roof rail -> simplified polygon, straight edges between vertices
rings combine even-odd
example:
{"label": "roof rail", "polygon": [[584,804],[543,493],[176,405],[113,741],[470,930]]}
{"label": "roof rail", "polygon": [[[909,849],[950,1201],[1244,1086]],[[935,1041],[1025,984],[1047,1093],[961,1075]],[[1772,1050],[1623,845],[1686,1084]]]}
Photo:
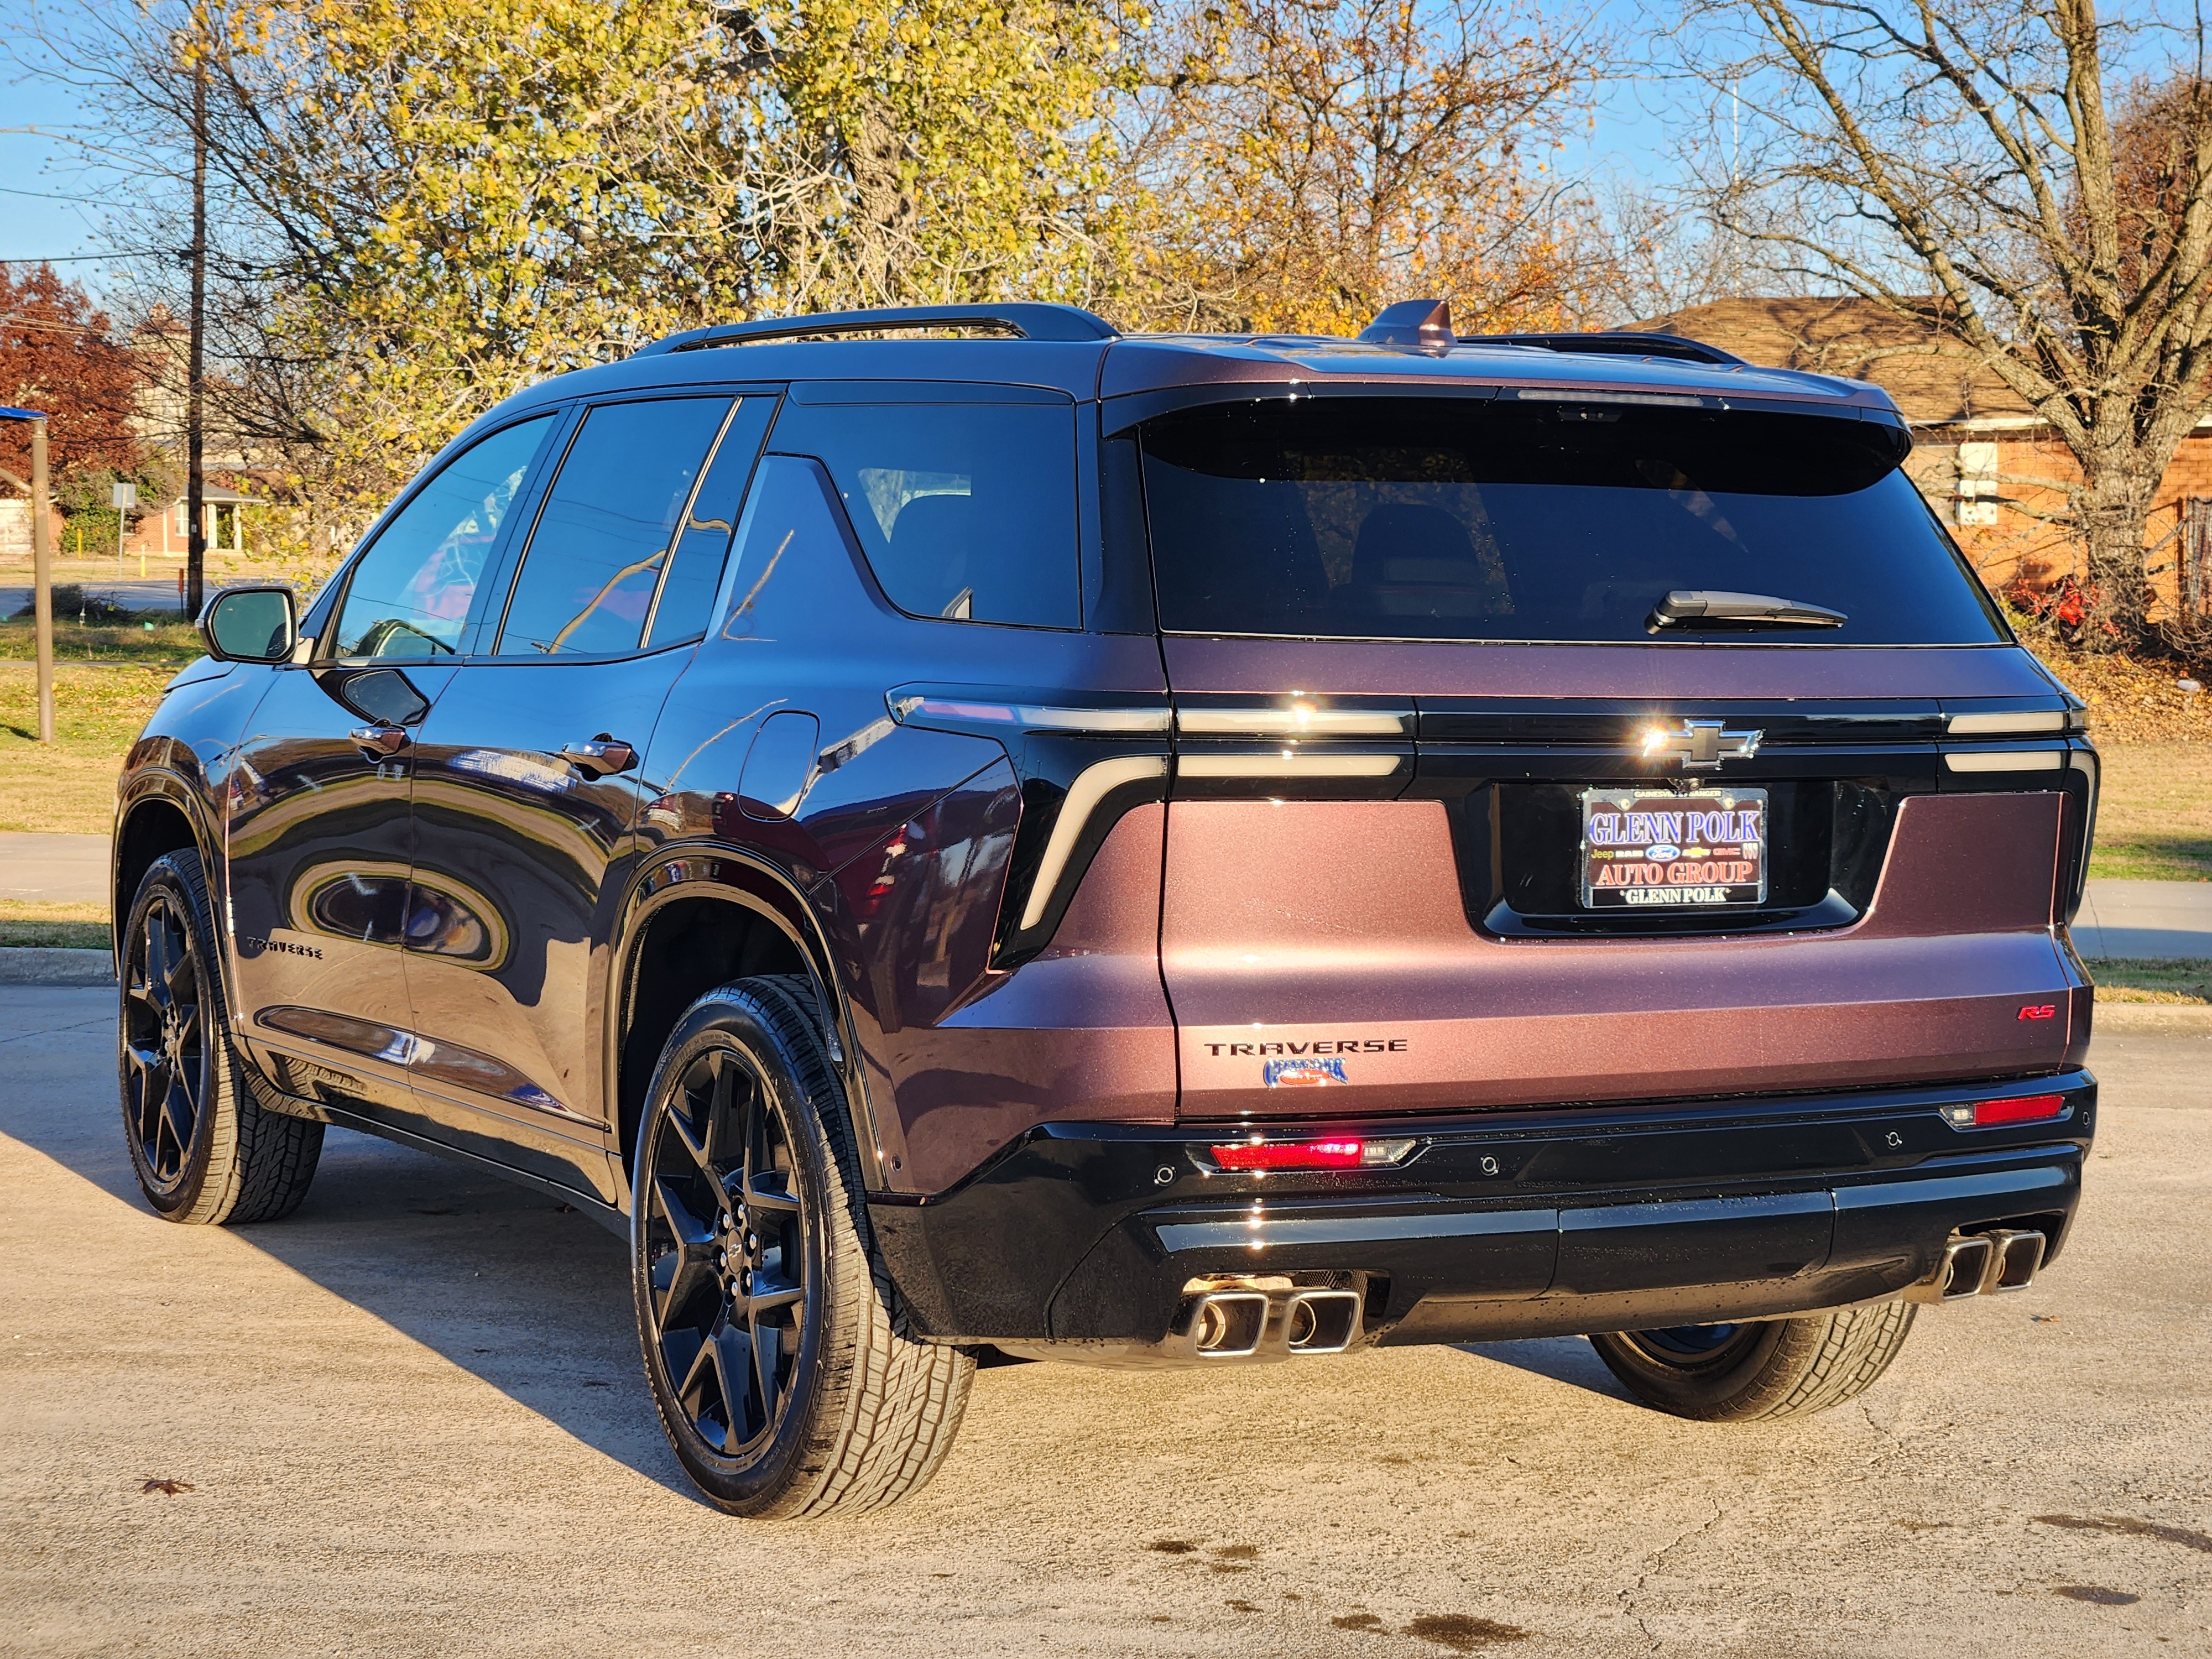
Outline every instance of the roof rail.
{"label": "roof rail", "polygon": [[1741,364],[1746,361],[1719,348],[1685,337],[1663,333],[1628,331],[1605,331],[1580,333],[1515,333],[1457,337],[1459,344],[1504,344],[1536,347],[1558,352],[1665,357],[1718,365]]}
{"label": "roof rail", "polygon": [[1117,338],[1121,331],[1107,320],[1084,308],[1059,303],[1021,302],[988,305],[891,307],[834,312],[705,327],[672,335],[640,349],[638,356],[723,346],[827,336],[961,327],[985,329],[1032,341],[1088,342]]}

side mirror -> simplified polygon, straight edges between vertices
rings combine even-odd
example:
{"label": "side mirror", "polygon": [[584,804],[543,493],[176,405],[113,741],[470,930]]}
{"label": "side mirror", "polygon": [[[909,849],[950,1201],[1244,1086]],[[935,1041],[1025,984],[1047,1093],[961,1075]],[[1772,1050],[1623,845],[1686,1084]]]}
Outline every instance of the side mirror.
{"label": "side mirror", "polygon": [[289,588],[273,585],[232,586],[217,592],[206,604],[198,621],[196,629],[208,653],[217,660],[268,664],[285,661],[292,653],[297,630],[294,594]]}

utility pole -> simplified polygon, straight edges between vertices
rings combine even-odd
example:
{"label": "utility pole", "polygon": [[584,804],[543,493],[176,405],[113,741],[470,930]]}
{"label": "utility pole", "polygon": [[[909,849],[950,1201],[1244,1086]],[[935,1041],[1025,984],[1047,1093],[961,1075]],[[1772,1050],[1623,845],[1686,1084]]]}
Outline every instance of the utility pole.
{"label": "utility pole", "polygon": [[193,133],[192,239],[190,252],[190,302],[186,424],[187,471],[187,620],[197,619],[204,602],[205,544],[204,525],[204,356],[206,226],[206,72],[203,46],[196,28],[193,41]]}
{"label": "utility pole", "polygon": [[52,542],[47,422],[41,416],[30,421],[31,467],[31,502],[34,575],[33,592],[38,732],[40,744],[54,742],[54,696],[53,622],[51,585]]}

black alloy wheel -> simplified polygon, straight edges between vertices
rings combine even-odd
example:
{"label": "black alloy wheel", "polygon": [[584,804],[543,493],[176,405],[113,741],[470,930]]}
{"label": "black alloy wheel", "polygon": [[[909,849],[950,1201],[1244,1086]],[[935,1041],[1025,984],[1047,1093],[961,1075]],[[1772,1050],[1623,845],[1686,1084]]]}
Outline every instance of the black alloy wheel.
{"label": "black alloy wheel", "polygon": [[704,994],[683,1014],[664,1048],[643,1104],[631,1174],[632,1285],[642,1353],[656,1407],[678,1461],[711,1502],[732,1513],[759,1520],[854,1512],[893,1502],[927,1484],[954,1443],[975,1368],[969,1351],[915,1335],[873,1237],[844,1088],[817,1020],[824,1000],[805,977],[762,976],[736,981]]}
{"label": "black alloy wheel", "polygon": [[781,1106],[771,1085],[744,1049],[716,1044],[692,1056],[655,1122],[641,1228],[649,1291],[649,1334],[671,1391],[688,1424],[720,1457],[740,1467],[765,1449],[793,1402],[797,1372],[815,1358],[806,1344],[820,1315],[821,1276]]}
{"label": "black alloy wheel", "polygon": [[170,1220],[202,1224],[275,1220],[296,1208],[312,1185],[325,1128],[255,1079],[231,1036],[209,896],[198,854],[182,848],[157,858],[145,872],[122,927],[118,1043],[118,1081],[126,1141],[142,1191],[155,1211]]}
{"label": "black alloy wheel", "polygon": [[205,1041],[199,972],[184,919],[169,893],[156,893],[141,908],[125,946],[122,1048],[124,1107],[139,1174],[151,1197],[173,1195],[185,1182],[204,1127],[204,1108],[211,1086],[210,1049]]}

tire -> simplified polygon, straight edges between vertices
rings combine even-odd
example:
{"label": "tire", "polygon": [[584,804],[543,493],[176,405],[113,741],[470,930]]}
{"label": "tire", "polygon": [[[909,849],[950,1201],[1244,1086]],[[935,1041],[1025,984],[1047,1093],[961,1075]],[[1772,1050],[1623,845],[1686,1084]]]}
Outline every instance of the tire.
{"label": "tire", "polygon": [[664,1429],[684,1469],[715,1505],[745,1518],[781,1519],[853,1513],[896,1502],[928,1482],[957,1436],[975,1366],[965,1350],[914,1340],[871,1231],[842,1085],[827,1060],[805,981],[755,977],[702,996],[681,1018],[662,1053],[642,1114],[632,1172],[633,1295],[645,1368]]}
{"label": "tire", "polygon": [[1589,1339],[1601,1359],[1626,1389],[1646,1404],[1680,1417],[1715,1422],[1749,1421],[1808,1414],[1833,1407],[1863,1394],[1885,1372],[1908,1335],[1917,1309],[1911,1303],[1891,1302],[1826,1313],[1756,1323],[1689,1327],[1594,1335]]}
{"label": "tire", "polygon": [[182,849],[162,856],[145,872],[124,931],[118,1034],[118,1079],[126,1141],[142,1192],[158,1215],[184,1224],[234,1224],[276,1219],[295,1211],[310,1189],[323,1141],[323,1124],[269,1110],[252,1091],[248,1064],[233,1042],[207,890],[198,852]]}

